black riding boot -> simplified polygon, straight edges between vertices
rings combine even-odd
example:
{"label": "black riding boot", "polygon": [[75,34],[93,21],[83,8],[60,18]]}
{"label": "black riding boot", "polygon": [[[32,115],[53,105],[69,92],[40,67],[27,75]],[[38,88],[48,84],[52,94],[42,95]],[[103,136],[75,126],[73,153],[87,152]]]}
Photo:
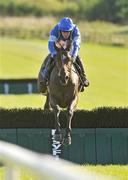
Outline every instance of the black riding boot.
{"label": "black riding boot", "polygon": [[84,68],[83,64],[79,56],[76,57],[76,62],[80,67],[80,75],[83,82],[83,85],[86,87],[90,86],[89,85],[89,81],[87,80]]}
{"label": "black riding boot", "polygon": [[40,81],[44,84],[43,85],[47,86],[49,82],[50,74],[54,66],[54,59],[51,57],[50,56],[46,63],[44,70],[42,72],[42,81]]}

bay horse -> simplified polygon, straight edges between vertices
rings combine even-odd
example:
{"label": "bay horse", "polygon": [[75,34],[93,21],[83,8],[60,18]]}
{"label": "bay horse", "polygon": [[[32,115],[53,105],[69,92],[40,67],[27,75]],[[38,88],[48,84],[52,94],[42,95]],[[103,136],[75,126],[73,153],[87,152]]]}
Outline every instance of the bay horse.
{"label": "bay horse", "polygon": [[[71,59],[68,54],[70,52],[66,51],[62,51],[61,49],[58,49],[56,57],[54,58],[55,64],[50,76],[49,84],[47,87],[47,97],[44,110],[45,109],[49,109],[51,105],[51,107],[53,110],[55,117],[55,128],[56,128],[54,140],[62,142],[62,144],[66,145],[70,145],[71,143],[71,122],[75,108],[76,108],[78,100],[78,94],[80,91],[80,80],[77,72],[75,68]],[[64,138],[62,138],[61,129],[59,120],[60,108],[66,108],[66,121],[67,119],[66,128],[66,133]]]}

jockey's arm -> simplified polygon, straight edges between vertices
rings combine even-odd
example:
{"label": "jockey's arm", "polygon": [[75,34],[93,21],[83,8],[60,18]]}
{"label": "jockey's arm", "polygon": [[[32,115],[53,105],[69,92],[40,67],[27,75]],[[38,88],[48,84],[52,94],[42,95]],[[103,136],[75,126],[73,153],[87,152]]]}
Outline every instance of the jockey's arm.
{"label": "jockey's arm", "polygon": [[58,39],[58,35],[57,26],[56,26],[51,30],[49,39],[48,44],[48,48],[52,56],[52,57],[57,54],[57,52],[55,48],[55,43],[56,43]]}
{"label": "jockey's arm", "polygon": [[57,54],[55,47],[55,42],[53,41],[49,41],[48,43],[48,47],[52,57]]}
{"label": "jockey's arm", "polygon": [[80,48],[81,38],[80,32],[78,28],[76,28],[73,35],[73,40],[72,45],[73,43],[72,47],[72,51],[70,53],[71,57],[74,58],[74,61],[77,56]]}
{"label": "jockey's arm", "polygon": [[71,54],[71,58],[72,57],[76,58],[78,54],[80,48],[74,41],[73,46],[70,56]]}

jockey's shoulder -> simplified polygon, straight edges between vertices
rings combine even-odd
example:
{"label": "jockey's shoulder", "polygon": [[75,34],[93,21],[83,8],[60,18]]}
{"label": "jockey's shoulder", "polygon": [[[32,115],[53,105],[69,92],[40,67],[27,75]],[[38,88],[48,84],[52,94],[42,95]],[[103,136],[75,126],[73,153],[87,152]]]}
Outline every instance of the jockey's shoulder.
{"label": "jockey's shoulder", "polygon": [[78,36],[80,35],[80,31],[77,25],[75,25],[72,33],[73,37]]}
{"label": "jockey's shoulder", "polygon": [[51,35],[55,35],[57,37],[59,33],[59,31],[58,24],[56,24],[53,28],[50,33]]}

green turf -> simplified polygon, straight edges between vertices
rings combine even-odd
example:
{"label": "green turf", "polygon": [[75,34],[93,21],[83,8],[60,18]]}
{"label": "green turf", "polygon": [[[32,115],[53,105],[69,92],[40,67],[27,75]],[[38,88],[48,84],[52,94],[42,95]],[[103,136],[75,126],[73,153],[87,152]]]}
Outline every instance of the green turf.
{"label": "green turf", "polygon": [[0,47],[1,55],[0,62],[1,66],[0,73],[0,78],[16,78],[37,77],[38,72],[41,64],[42,59],[46,56],[47,52],[47,44],[44,42],[38,41],[40,42],[35,41],[19,40],[16,39],[0,38]]}
{"label": "green turf", "polygon": [[0,168],[0,179],[3,180],[4,180],[4,179],[5,175],[4,177],[5,173],[5,168],[1,167]]}
{"label": "green turf", "polygon": [[[105,166],[99,165],[95,165],[97,166],[91,165],[86,165],[84,166],[76,166],[74,167],[75,171],[84,172],[90,172],[91,174],[96,173],[95,175],[104,175],[108,177],[112,177],[117,180],[128,180],[128,165],[103,165]],[[22,170],[20,175],[20,179],[23,180],[38,180],[38,177],[29,172],[25,170]],[[4,178],[5,172],[5,168],[0,168],[0,179],[3,180]]]}
{"label": "green turf", "polygon": [[[16,177],[18,174],[19,178],[16,180],[20,180],[18,179],[23,180],[42,180],[33,172],[29,171],[25,169],[23,169],[16,167]],[[0,180],[7,180],[5,179],[6,175],[6,169],[7,171],[6,167],[1,167],[0,170]],[[44,178],[45,180],[45,177]]]}
{"label": "green turf", "polygon": [[[86,69],[89,81],[90,81],[90,87],[87,88],[84,93],[80,93],[78,108],[89,109],[102,106],[114,106],[118,107],[120,106],[125,107],[123,106],[128,106],[128,61],[127,56],[128,58],[127,48],[123,47],[104,46],[93,44],[82,44],[80,54],[84,62]],[[0,50],[2,55],[0,61],[1,66],[0,73],[0,78],[20,78],[37,77],[42,61],[48,52],[47,46],[47,42],[42,41],[30,40],[11,39],[7,38],[0,38]],[[8,108],[15,107],[41,107],[44,102],[44,98],[39,95],[24,95],[16,96],[10,95],[6,96],[2,95],[0,97],[0,106],[5,107],[10,107]]]}
{"label": "green turf", "polygon": [[109,175],[113,177],[115,177],[115,179],[120,180],[128,180],[128,165],[107,165],[103,166],[101,165],[98,165],[94,166],[84,166],[83,169],[84,171],[84,168],[89,171],[98,173],[99,174]]}

